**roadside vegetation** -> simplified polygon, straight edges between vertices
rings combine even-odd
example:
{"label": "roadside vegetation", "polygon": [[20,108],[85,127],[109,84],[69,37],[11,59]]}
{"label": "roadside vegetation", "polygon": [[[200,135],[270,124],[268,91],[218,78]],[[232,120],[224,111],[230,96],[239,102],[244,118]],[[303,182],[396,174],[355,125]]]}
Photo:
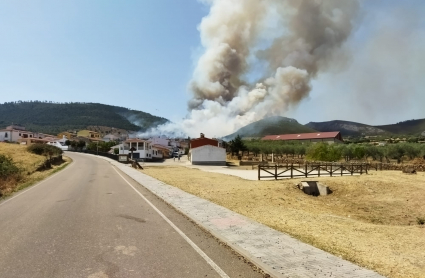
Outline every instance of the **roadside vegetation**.
{"label": "roadside vegetation", "polygon": [[33,184],[43,179],[66,166],[70,161],[70,159],[66,157],[62,160],[62,150],[54,146],[42,144],[35,144],[28,147],[23,145],[8,143],[0,143],[0,198],[8,196],[15,192]]}
{"label": "roadside vegetation", "polygon": [[349,161],[353,160],[360,161],[367,161],[369,160],[388,163],[393,161],[400,163],[418,158],[425,159],[425,144],[413,143],[400,143],[388,144],[384,146],[367,145],[359,144],[333,144],[301,142],[267,141],[257,140],[244,141],[239,137],[237,137],[227,144],[227,152],[233,155],[237,154],[241,157],[250,158],[257,157],[260,155],[268,156],[272,154],[278,159],[287,158],[301,158],[316,161]]}
{"label": "roadside vegetation", "polygon": [[102,141],[98,142],[90,142],[87,146],[87,150],[103,152],[105,153],[110,151],[110,149],[118,144],[117,142],[113,141],[107,142]]}
{"label": "roadside vegetation", "polygon": [[208,200],[255,220],[277,230],[287,233],[300,240],[360,265],[377,271],[388,277],[422,277],[425,272],[425,248],[425,205],[423,201],[425,194],[425,172],[407,176],[399,171],[370,171],[369,175],[337,177],[320,177],[319,181],[329,186],[333,193],[326,196],[314,197],[305,194],[295,186],[301,180],[291,179],[275,181],[251,181],[228,175],[175,166],[145,166],[142,172],[187,192]]}

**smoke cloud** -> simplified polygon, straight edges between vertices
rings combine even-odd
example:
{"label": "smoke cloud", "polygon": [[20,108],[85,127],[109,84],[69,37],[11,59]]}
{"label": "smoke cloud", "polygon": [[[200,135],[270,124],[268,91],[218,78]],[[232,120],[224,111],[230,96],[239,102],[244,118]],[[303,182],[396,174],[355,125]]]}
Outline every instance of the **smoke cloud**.
{"label": "smoke cloud", "polygon": [[[308,96],[311,90],[311,81],[319,73],[342,63],[341,47],[353,31],[355,21],[359,13],[359,4],[357,0],[231,0],[208,0],[203,2],[211,6],[209,15],[204,18],[199,26],[202,45],[206,50],[198,61],[189,85],[193,98],[188,102],[189,113],[187,118],[178,123],[163,125],[153,132],[157,134],[169,133],[193,136],[203,132],[210,136],[224,136],[247,124],[265,117],[282,115]],[[261,76],[252,81],[252,75]],[[263,69],[259,74],[258,67]]]}

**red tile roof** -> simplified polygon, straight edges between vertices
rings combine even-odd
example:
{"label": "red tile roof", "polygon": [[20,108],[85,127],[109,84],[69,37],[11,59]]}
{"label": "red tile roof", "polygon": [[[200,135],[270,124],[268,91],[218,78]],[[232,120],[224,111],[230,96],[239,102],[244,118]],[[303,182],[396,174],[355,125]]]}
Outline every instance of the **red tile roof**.
{"label": "red tile roof", "polygon": [[269,135],[262,138],[262,140],[301,140],[322,139],[326,139],[335,138],[342,141],[342,137],[339,132],[318,132],[314,133],[306,133],[294,134],[274,135]]}
{"label": "red tile roof", "polygon": [[192,149],[203,146],[207,145],[218,146],[218,141],[216,140],[204,137],[202,137],[200,138],[192,139],[190,142],[190,148]]}

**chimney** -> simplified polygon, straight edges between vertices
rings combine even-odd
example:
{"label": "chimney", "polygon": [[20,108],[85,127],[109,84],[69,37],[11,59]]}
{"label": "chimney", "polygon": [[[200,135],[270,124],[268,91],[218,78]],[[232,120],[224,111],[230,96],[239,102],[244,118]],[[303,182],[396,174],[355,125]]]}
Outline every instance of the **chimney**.
{"label": "chimney", "polygon": [[200,138],[205,138],[204,134],[202,133],[200,133]]}

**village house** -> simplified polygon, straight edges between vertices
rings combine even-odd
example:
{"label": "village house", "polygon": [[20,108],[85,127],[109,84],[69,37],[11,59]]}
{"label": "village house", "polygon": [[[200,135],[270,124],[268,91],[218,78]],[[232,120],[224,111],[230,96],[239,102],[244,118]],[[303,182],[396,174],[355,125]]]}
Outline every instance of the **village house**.
{"label": "village house", "polygon": [[68,140],[72,140],[76,138],[74,137],[77,137],[77,133],[75,132],[62,132],[58,134],[57,137],[59,138],[63,138],[65,136]]}
{"label": "village house", "polygon": [[97,142],[102,141],[101,136],[100,138],[100,133],[94,131],[86,130],[81,130],[77,132],[77,136],[75,139],[81,138],[86,138],[90,140],[92,142]]}
{"label": "village house", "polygon": [[28,131],[27,131],[25,127],[15,124],[11,124],[13,125],[8,126],[4,129],[0,129],[0,141],[15,142],[28,145],[32,143],[46,143],[56,139],[53,135]]}
{"label": "village house", "polygon": [[115,141],[116,142],[121,141],[121,137],[118,136],[113,134],[109,134],[105,135],[102,139],[102,141],[107,142]]}
{"label": "village house", "polygon": [[269,135],[262,138],[262,140],[270,140],[289,141],[313,142],[312,143],[322,142],[330,144],[339,143],[343,143],[343,139],[340,133],[341,132],[318,132],[316,133],[305,133],[295,134],[273,135]]}
{"label": "village house", "polygon": [[26,131],[25,127],[19,126],[20,125],[15,125],[11,124],[13,125],[8,126],[4,129],[0,129],[0,141],[16,142],[20,139],[25,138],[33,138],[34,135],[33,132]]}
{"label": "village house", "polygon": [[121,144],[119,146],[119,154],[130,154],[130,156],[132,152],[132,157],[130,158],[137,159],[152,160],[152,146],[150,142],[149,141],[136,138],[131,138],[133,139],[128,139]]}
{"label": "village house", "polygon": [[188,157],[188,159],[192,165],[207,165],[226,166],[226,150],[219,146],[219,141],[214,139],[206,138],[202,132],[199,138],[190,140],[190,147]]}
{"label": "village house", "polygon": [[100,139],[100,133],[94,131],[86,130],[81,130],[77,132],[77,136],[80,137],[85,137],[91,139]]}
{"label": "village house", "polygon": [[170,156],[170,150],[168,147],[161,145],[157,144],[153,144],[152,147],[152,156],[153,160],[161,160],[165,158],[169,158]]}

